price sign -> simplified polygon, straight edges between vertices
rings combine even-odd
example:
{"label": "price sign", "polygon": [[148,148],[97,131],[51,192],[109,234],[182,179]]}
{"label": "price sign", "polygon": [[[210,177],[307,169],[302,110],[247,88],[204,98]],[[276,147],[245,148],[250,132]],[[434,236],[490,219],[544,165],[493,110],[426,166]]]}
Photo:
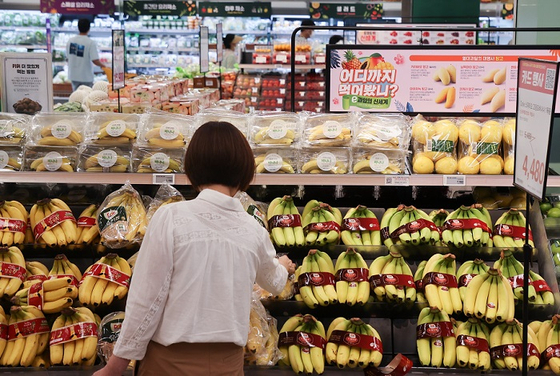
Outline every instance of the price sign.
{"label": "price sign", "polygon": [[125,59],[124,30],[112,30],[112,89],[117,90],[125,87]]}
{"label": "price sign", "polygon": [[201,26],[200,29],[200,72],[205,73],[209,71],[209,29],[205,26]]}
{"label": "price sign", "polygon": [[518,87],[517,99],[515,153],[514,184],[540,200],[544,199],[548,173],[549,153],[555,102],[556,102],[556,90],[558,83],[558,62],[553,62],[534,59],[519,58]]}
{"label": "price sign", "polygon": [[223,36],[222,25],[223,24],[220,23],[216,24],[216,25],[217,51],[217,61],[219,62],[223,61]]}

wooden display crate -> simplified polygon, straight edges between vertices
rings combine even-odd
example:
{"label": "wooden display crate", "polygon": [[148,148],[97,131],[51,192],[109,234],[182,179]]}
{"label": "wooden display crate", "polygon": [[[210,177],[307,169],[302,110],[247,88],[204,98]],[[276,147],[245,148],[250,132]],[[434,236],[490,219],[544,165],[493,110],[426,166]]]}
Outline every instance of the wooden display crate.
{"label": "wooden display crate", "polygon": [[65,83],[61,84],[53,84],[53,93],[55,97],[69,97],[70,95],[73,91],[71,83]]}

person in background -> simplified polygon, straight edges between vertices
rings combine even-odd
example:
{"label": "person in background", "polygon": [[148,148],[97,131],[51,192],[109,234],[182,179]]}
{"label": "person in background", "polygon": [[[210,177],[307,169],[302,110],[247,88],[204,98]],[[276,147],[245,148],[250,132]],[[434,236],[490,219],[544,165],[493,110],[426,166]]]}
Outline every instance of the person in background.
{"label": "person in background", "polygon": [[99,57],[96,43],[88,35],[90,28],[90,21],[87,19],[80,19],[78,23],[79,35],[72,37],[68,42],[66,48],[66,53],[68,64],[68,74],[69,78],[72,83],[73,90],[75,90],[81,85],[92,86],[94,81],[93,64],[102,68],[106,66],[99,60]]}
{"label": "person in background", "polygon": [[339,35],[334,35],[330,37],[328,44],[343,44],[344,40],[343,36]]}
{"label": "person in background", "polygon": [[232,34],[227,34],[223,39],[223,46],[224,44],[223,55],[222,66],[227,69],[234,69],[236,62],[237,64],[236,48],[238,44],[243,38],[240,36]]}
{"label": "person in background", "polygon": [[126,305],[126,316],[111,358],[103,369],[96,372],[94,376],[121,376],[131,359],[137,359],[138,376],[156,375],[243,376],[243,347],[246,343],[249,331],[251,298],[254,282],[273,294],[281,293],[289,275],[295,271],[295,266],[287,256],[277,258],[267,230],[245,211],[240,201],[233,197],[237,192],[246,190],[254,178],[255,170],[254,156],[244,135],[232,124],[225,122],[207,122],[196,130],[186,151],[185,164],[188,179],[199,195],[193,200],[169,204],[157,210],[150,222],[136,262]]}
{"label": "person in background", "polygon": [[[296,45],[300,45],[305,44],[310,45],[313,43],[310,39],[313,34],[313,30],[312,29],[308,29],[302,28],[299,33],[299,34],[296,38]],[[301,21],[301,26],[315,26],[315,22],[313,20],[309,19],[305,19]]]}

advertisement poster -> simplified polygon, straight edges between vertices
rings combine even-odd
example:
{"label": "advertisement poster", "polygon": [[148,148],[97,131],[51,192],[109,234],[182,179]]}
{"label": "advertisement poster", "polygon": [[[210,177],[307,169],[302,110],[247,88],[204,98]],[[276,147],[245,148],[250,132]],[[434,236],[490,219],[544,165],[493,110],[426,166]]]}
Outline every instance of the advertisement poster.
{"label": "advertisement poster", "polygon": [[[476,31],[470,31],[440,30],[444,28],[476,28],[475,24],[370,24],[358,24],[357,26],[364,27],[387,28],[387,31],[381,30],[358,30],[356,33],[356,44],[372,44],[395,45],[476,45]],[[410,28],[410,30],[391,30],[391,28]]]}
{"label": "advertisement poster", "polygon": [[[464,47],[455,49],[431,47],[390,48],[392,47],[327,45],[327,58],[330,63],[328,73],[328,112],[359,111],[441,113],[449,113],[514,114],[516,110],[517,92],[517,65],[519,56],[556,62],[560,60],[560,51],[546,47],[523,49],[511,47],[473,48]],[[555,109],[555,113],[560,113],[560,107],[557,102]]]}
{"label": "advertisement poster", "polygon": [[79,1],[71,0],[40,0],[40,9],[42,13],[75,14],[73,15],[86,14],[94,15],[99,14],[114,14],[115,10],[115,6],[114,1],[104,0],[77,0]]}
{"label": "advertisement poster", "polygon": [[124,34],[125,34],[124,30],[112,30],[112,52],[113,56],[112,63],[112,86],[113,90],[117,90],[125,87],[125,51],[124,40],[125,42]]}
{"label": "advertisement poster", "polygon": [[45,53],[35,53],[31,54],[21,53],[0,53],[0,61],[1,67],[0,76],[2,84],[2,110],[6,112],[17,112],[24,113],[29,110],[40,110],[44,112],[52,112],[53,100],[52,71],[51,58],[51,54]]}

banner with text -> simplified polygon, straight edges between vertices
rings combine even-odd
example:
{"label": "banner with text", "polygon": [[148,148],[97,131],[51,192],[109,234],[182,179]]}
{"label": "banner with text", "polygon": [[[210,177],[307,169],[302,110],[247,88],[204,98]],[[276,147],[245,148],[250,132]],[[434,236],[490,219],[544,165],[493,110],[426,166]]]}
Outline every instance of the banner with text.
{"label": "banner with text", "polygon": [[187,1],[154,1],[124,1],[124,12],[125,14],[137,16],[138,15],[165,15],[188,16],[195,16],[197,13],[196,3],[191,0]]}
{"label": "banner with text", "polygon": [[383,12],[383,4],[365,3],[346,4],[326,3],[321,3],[313,2],[309,4],[309,14],[312,19],[324,19],[333,18],[337,19],[352,18],[358,18],[374,20],[382,18]]}
{"label": "banner with text", "polygon": [[199,15],[203,17],[205,16],[222,17],[254,17],[269,18],[271,15],[271,3],[269,2],[223,2],[198,2],[199,10]]}
{"label": "banner with text", "polygon": [[70,1],[66,0],[40,0],[40,9],[42,13],[77,14],[87,14],[91,15],[102,14],[115,14],[115,5],[113,0],[80,0],[76,1],[74,0]]}

